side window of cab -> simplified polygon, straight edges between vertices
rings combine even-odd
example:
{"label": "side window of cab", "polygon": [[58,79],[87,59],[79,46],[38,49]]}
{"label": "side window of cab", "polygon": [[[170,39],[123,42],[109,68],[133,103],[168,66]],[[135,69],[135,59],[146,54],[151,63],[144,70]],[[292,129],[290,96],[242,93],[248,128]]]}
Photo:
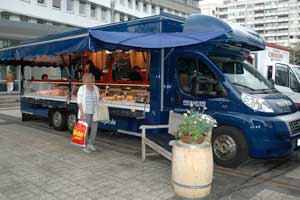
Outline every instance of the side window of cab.
{"label": "side window of cab", "polygon": [[179,85],[184,92],[193,96],[203,96],[222,97],[227,95],[224,87],[218,81],[213,73],[208,67],[207,65],[203,63],[200,59],[189,57],[179,57],[176,62],[177,72],[177,77]]}
{"label": "side window of cab", "polygon": [[290,74],[289,78],[290,77],[289,83],[290,81],[290,88],[295,92],[299,93],[300,91],[300,85],[296,76],[293,71],[290,70],[289,72]]}
{"label": "side window of cab", "polygon": [[276,64],[275,71],[275,84],[280,86],[289,87],[289,74],[288,67],[284,65],[278,64]]}

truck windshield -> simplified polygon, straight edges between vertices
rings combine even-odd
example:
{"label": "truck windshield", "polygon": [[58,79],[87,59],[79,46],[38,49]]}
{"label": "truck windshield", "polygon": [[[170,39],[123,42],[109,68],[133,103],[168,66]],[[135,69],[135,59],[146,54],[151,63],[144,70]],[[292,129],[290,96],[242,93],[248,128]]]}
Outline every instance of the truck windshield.
{"label": "truck windshield", "polygon": [[272,93],[276,91],[272,83],[266,79],[250,64],[244,61],[232,59],[233,58],[223,57],[210,57],[212,60],[217,66],[232,83],[234,85],[241,91],[249,93]]}

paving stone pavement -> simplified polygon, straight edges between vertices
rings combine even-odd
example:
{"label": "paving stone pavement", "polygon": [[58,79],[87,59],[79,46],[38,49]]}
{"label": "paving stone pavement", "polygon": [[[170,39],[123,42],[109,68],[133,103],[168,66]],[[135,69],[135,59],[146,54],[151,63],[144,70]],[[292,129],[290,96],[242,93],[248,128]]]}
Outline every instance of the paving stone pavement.
{"label": "paving stone pavement", "polygon": [[[10,123],[0,123],[0,200],[97,200],[177,200],[171,185],[171,163],[161,157],[150,158],[143,162],[141,160],[139,140],[122,136],[98,137],[97,142],[98,151],[88,155],[69,143],[70,135],[66,132],[57,132],[44,126],[40,126],[33,122],[23,123],[18,119],[0,114],[0,119]],[[243,200],[265,200],[269,199],[282,200],[300,200],[300,189],[287,187],[261,179],[252,178],[244,175],[257,170],[251,170],[250,166],[230,171],[215,169],[212,193],[208,199],[214,199],[229,200],[234,199]],[[299,168],[295,167],[284,174],[279,174],[283,179],[293,183],[299,187],[299,181],[295,176],[299,176]],[[265,178],[277,173],[269,173]],[[300,166],[297,162],[293,166]]]}

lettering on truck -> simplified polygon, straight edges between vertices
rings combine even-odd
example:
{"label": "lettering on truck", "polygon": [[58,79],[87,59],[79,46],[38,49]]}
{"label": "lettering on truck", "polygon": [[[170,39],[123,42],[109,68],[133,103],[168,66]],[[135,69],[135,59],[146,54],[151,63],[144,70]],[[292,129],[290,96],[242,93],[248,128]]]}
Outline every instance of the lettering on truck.
{"label": "lettering on truck", "polygon": [[183,100],[183,105],[186,106],[202,107],[206,107],[206,101],[197,101],[187,100]]}

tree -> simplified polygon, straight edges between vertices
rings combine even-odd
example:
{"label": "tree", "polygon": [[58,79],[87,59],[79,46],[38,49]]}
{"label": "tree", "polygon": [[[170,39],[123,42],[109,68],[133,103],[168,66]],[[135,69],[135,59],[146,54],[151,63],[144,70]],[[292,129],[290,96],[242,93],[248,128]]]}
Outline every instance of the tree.
{"label": "tree", "polygon": [[290,62],[291,64],[300,65],[300,44],[298,44],[290,48]]}

